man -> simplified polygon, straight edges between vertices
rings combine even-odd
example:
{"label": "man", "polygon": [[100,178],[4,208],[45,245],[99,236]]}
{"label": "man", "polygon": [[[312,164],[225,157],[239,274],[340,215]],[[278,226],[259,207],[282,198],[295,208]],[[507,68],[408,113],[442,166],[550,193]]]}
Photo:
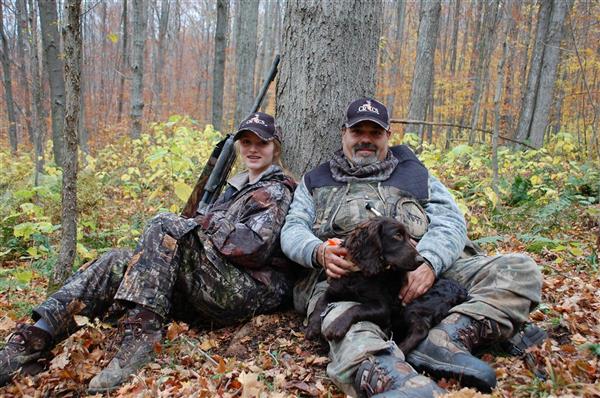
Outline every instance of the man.
{"label": "man", "polygon": [[[541,299],[541,275],[535,263],[526,255],[514,254],[488,257],[479,253],[467,237],[465,220],[447,188],[433,176],[406,146],[389,147],[390,127],[388,112],[384,105],[374,99],[362,98],[352,102],[347,108],[346,119],[341,131],[342,149],[334,154],[332,159],[307,173],[296,190],[281,236],[283,252],[291,259],[305,267],[316,269],[310,277],[295,287],[295,307],[310,314],[316,302],[327,286],[322,269],[329,278],[338,278],[353,270],[354,266],[346,257],[347,251],[343,247],[325,243],[329,238],[343,238],[361,221],[372,216],[370,208],[402,221],[417,243],[416,248],[426,262],[408,275],[406,284],[400,289],[399,297],[407,304],[426,292],[438,277],[444,276],[456,280],[469,290],[470,299],[452,309],[451,314],[430,332],[427,338],[411,353],[402,353],[381,328],[370,322],[359,322],[353,325],[341,341],[329,341],[331,362],[327,369],[329,377],[346,393],[355,396],[380,396],[425,397],[444,393],[435,382],[417,373],[409,364],[435,377],[454,377],[466,385],[489,391],[496,385],[495,372],[489,365],[472,355],[470,351],[484,344],[511,337],[527,319],[529,312]],[[322,331],[355,302],[338,302],[329,306],[323,313]]]}

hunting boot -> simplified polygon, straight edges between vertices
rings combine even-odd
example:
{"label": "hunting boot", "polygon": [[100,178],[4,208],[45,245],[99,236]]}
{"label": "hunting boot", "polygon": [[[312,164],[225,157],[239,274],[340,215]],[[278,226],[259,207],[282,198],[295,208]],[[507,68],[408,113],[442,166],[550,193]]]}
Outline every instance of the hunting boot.
{"label": "hunting boot", "polygon": [[155,345],[161,341],[162,337],[162,318],[157,314],[147,309],[140,309],[137,306],[122,323],[122,326],[124,331],[121,345],[115,356],[105,368],[89,382],[88,393],[96,393],[109,392],[116,389],[133,374],[139,369],[149,362],[153,358]]}
{"label": "hunting boot", "polygon": [[396,356],[388,351],[384,351],[370,357],[362,362],[356,374],[354,385],[359,398],[373,397],[382,398],[388,397],[403,398],[432,398],[444,394],[445,390],[441,389],[434,381],[422,375],[420,375],[407,363],[403,359]]}
{"label": "hunting boot", "polygon": [[498,325],[495,321],[486,318],[480,321],[459,313],[453,313],[447,317],[438,325],[429,331],[428,337],[415,348],[407,357],[407,361],[417,369],[425,372],[436,378],[456,378],[463,386],[474,387],[485,392],[490,392],[496,385],[496,375],[494,369],[489,365],[471,354],[472,350],[485,344],[499,340],[501,336]]}
{"label": "hunting boot", "polygon": [[[16,373],[21,369],[28,374],[36,373],[42,370],[43,366],[37,366],[37,361],[47,354],[51,346],[52,338],[49,333],[32,325],[19,324],[9,338],[5,346],[0,352],[0,386],[7,384]],[[36,371],[27,371],[27,368],[38,370]]]}

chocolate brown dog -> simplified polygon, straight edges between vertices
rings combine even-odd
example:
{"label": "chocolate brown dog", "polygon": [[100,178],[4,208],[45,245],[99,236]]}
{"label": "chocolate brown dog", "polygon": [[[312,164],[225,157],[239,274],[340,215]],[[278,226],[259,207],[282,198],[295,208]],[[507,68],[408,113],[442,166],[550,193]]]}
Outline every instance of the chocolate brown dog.
{"label": "chocolate brown dog", "polygon": [[349,257],[360,270],[346,275],[338,279],[329,279],[329,287],[319,300],[309,319],[308,326],[305,334],[308,339],[313,339],[319,336],[321,331],[321,315],[330,302],[345,301],[354,301],[360,303],[352,307],[339,317],[322,333],[327,340],[339,340],[344,336],[352,324],[361,321],[369,321],[377,324],[385,330],[391,328],[395,339],[404,353],[409,353],[427,334],[429,329],[441,321],[451,308],[467,298],[467,291],[455,282],[447,279],[438,280],[427,293],[406,306],[401,305],[398,294],[408,272],[414,270],[424,262],[412,244],[403,224],[394,219],[386,217],[376,217],[359,224],[342,245],[348,248]]}

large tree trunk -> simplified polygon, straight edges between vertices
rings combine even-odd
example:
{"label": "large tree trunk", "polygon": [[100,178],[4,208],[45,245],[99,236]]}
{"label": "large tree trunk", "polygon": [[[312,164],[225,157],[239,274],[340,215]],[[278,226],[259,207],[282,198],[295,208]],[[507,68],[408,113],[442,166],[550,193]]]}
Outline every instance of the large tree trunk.
{"label": "large tree trunk", "polygon": [[552,0],[552,11],[546,36],[542,64],[534,109],[530,128],[529,137],[533,146],[538,148],[542,146],[550,112],[556,78],[556,74],[560,56],[560,44],[562,37],[563,27],[564,21],[572,3],[570,0]]}
{"label": "large tree trunk", "polygon": [[0,0],[0,39],[2,43],[2,47],[0,56],[2,63],[6,106],[9,125],[9,141],[12,153],[16,153],[18,144],[17,135],[17,123],[13,95],[9,55],[8,44],[8,40],[4,31],[4,25],[3,6]]}
{"label": "large tree trunk", "polygon": [[125,73],[129,70],[128,59],[128,30],[127,26],[128,22],[128,0],[123,0],[123,5],[121,21],[121,45],[122,43],[121,52],[121,57],[120,76],[118,100],[117,120],[118,124],[121,121],[123,108],[125,79]]}
{"label": "large tree trunk", "polygon": [[131,63],[132,76],[131,95],[131,134],[132,138],[139,138],[142,130],[142,120],[144,104],[143,91],[144,57],[144,51],[146,35],[147,21],[147,0],[133,0],[133,22],[133,45]]}
{"label": "large tree trunk", "polygon": [[394,45],[396,50],[391,63],[390,82],[391,87],[388,88],[390,94],[386,98],[387,105],[390,115],[394,115],[395,101],[395,89],[400,85],[401,77],[400,67],[403,43],[406,0],[397,0],[395,33],[394,37],[395,41]]}
{"label": "large tree trunk", "polygon": [[161,0],[161,6],[158,30],[158,37],[155,49],[156,53],[154,69],[154,85],[153,104],[152,109],[156,119],[160,119],[162,116],[162,104],[163,98],[162,94],[163,88],[163,73],[165,58],[165,47],[166,45],[165,40],[169,18],[169,10],[170,8],[168,0]]}
{"label": "large tree trunk", "polygon": [[58,27],[59,26],[56,0],[46,0],[44,1],[38,1],[38,5],[40,14],[40,26],[42,35],[43,53],[46,65],[49,82],[51,101],[52,125],[53,150],[55,162],[60,166],[64,166],[64,124],[65,98],[64,65],[60,51],[60,37]]}
{"label": "large tree trunk", "polygon": [[217,21],[215,33],[214,54],[213,76],[212,99],[212,124],[217,131],[222,131],[223,107],[223,95],[225,71],[226,54],[229,19],[229,0],[217,0]]}
{"label": "large tree trunk", "polygon": [[344,119],[344,113],[349,102],[362,96],[372,96],[375,92],[375,79],[378,44],[382,21],[382,1],[363,2],[358,0],[341,2],[336,0],[290,0],[286,8],[283,32],[282,58],[277,86],[277,116],[284,135],[284,161],[293,173],[299,176],[312,167],[330,157],[333,151],[340,148],[340,128]]}
{"label": "large tree trunk", "polygon": [[48,290],[51,292],[62,285],[71,272],[76,253],[77,227],[77,195],[78,143],[77,136],[80,100],[81,49],[82,45],[80,25],[81,9],[81,0],[67,0],[65,7],[67,22],[63,32],[65,65],[66,99],[65,126],[65,139],[66,147],[63,172],[62,191],[61,245],[58,262],[55,267],[52,279],[49,283]]}
{"label": "large tree trunk", "polygon": [[237,69],[235,121],[236,126],[247,116],[254,100],[254,83],[255,63],[257,55],[256,41],[257,35],[258,9],[259,0],[244,0],[239,2],[240,7],[239,12],[241,17],[238,21],[236,32],[236,63]]}
{"label": "large tree trunk", "polygon": [[[441,7],[440,0],[430,0],[422,4],[418,37],[417,50],[411,92],[408,119],[413,120],[425,120],[427,113],[427,104],[430,96],[430,92],[434,73],[434,61],[440,12]],[[409,127],[407,131],[417,132],[417,129]]]}
{"label": "large tree trunk", "polygon": [[544,46],[544,42],[549,22],[551,10],[551,0],[541,2],[538,14],[538,18],[535,41],[528,73],[527,86],[522,102],[518,125],[517,124],[516,139],[519,141],[523,141],[529,138],[529,133],[535,105],[539,80],[542,65]]}

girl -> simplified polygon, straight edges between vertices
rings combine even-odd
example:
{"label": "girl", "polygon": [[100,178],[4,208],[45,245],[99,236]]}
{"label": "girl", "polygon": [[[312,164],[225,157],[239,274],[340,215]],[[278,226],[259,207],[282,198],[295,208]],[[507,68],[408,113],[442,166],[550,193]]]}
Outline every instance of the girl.
{"label": "girl", "polygon": [[5,385],[17,371],[32,373],[53,346],[75,330],[74,315],[82,315],[92,319],[123,309],[128,310],[122,322],[124,333],[119,350],[104,370],[93,378],[89,385],[89,393],[113,391],[132,374],[151,360],[154,345],[162,340],[162,327],[167,318],[181,319],[196,325],[224,326],[240,322],[256,314],[274,310],[290,297],[293,283],[291,268],[280,250],[279,235],[296,183],[283,172],[280,164],[281,138],[272,116],[258,112],[242,122],[234,138],[238,154],[248,170],[231,178],[226,190],[206,214],[190,219],[170,213],[160,214],[150,221],[133,253],[127,250],[113,250],[83,266],[55,293],[33,311],[34,325],[19,324],[0,354],[0,386]]}

